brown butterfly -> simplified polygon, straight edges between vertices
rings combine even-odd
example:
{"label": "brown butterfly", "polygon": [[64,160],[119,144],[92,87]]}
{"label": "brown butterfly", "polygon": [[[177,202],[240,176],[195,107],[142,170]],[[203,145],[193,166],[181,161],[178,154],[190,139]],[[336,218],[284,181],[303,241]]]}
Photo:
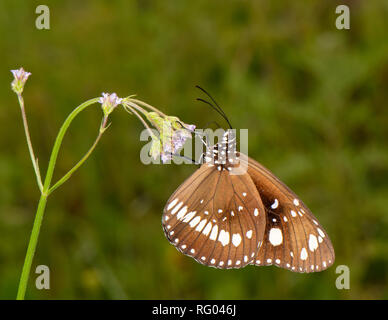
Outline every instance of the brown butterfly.
{"label": "brown butterfly", "polygon": [[[235,139],[227,130],[221,141],[207,150],[202,166],[182,184],[172,195],[165,206],[162,221],[163,229],[168,240],[180,251],[202,264],[218,268],[241,268],[250,264],[259,265],[274,265],[296,272],[313,272],[325,270],[334,263],[335,256],[333,247],[326,232],[304,203],[284,184],[267,169],[254,160],[235,151]],[[246,171],[236,175],[236,170],[240,170],[242,164],[248,167]]]}

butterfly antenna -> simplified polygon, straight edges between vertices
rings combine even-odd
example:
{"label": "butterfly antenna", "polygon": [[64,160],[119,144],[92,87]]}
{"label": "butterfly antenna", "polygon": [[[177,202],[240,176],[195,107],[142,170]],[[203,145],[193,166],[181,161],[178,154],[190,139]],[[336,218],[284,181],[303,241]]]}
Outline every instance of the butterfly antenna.
{"label": "butterfly antenna", "polygon": [[196,99],[209,105],[210,106],[222,116],[226,121],[231,129],[232,129],[232,126],[224,111],[222,109],[207,91],[201,87],[197,85],[196,88],[200,89],[203,92],[208,96],[215,105],[203,99],[199,98]]}
{"label": "butterfly antenna", "polygon": [[226,115],[222,109],[217,103],[213,97],[204,89],[201,87],[197,85],[196,84],[196,88],[200,89],[203,92],[208,96],[217,107],[219,111],[220,112],[224,115],[226,116]]}
{"label": "butterfly antenna", "polygon": [[226,115],[214,106],[214,105],[207,101],[203,99],[199,98],[197,98],[197,100],[209,105],[212,108],[223,117],[228,124],[231,130],[232,129],[233,129],[231,124]]}

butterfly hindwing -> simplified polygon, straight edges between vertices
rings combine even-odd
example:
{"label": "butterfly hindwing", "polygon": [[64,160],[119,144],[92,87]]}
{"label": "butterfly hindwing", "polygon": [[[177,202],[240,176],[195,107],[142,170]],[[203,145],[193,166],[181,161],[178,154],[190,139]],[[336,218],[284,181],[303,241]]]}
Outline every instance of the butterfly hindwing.
{"label": "butterfly hindwing", "polygon": [[266,216],[266,230],[261,248],[254,262],[253,263],[257,265],[271,265],[271,264],[297,272],[308,272],[321,271],[333,264],[335,258],[334,251],[330,240],[327,234],[314,216],[304,203],[286,186],[269,171],[253,159],[249,159],[248,172],[254,183],[259,193],[265,208]]}

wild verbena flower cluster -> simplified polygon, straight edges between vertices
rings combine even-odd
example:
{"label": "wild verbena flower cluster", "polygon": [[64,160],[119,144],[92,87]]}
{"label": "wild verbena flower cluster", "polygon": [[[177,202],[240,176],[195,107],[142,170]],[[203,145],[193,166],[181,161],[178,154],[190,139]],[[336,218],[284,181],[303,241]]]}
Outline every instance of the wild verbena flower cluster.
{"label": "wild verbena flower cluster", "polygon": [[102,109],[106,118],[117,106],[117,105],[121,104],[123,99],[118,97],[116,93],[109,94],[107,93],[102,93],[102,97],[100,97],[99,102],[100,103],[102,104]]}
{"label": "wild verbena flower cluster", "polygon": [[[177,117],[173,116],[167,116],[154,107],[139,100],[134,99],[130,96],[125,98],[119,98],[116,93],[109,94],[104,92],[99,100],[102,105],[102,109],[106,118],[117,106],[121,104],[125,110],[139,118],[139,119],[148,130],[152,139],[151,147],[149,153],[155,161],[159,156],[164,164],[165,163],[171,160],[173,155],[177,154],[184,145],[187,139],[191,138],[191,134],[195,131],[195,125],[186,124]],[[159,135],[155,135],[146,121],[147,120],[158,131]]]}
{"label": "wild verbena flower cluster", "polygon": [[[159,156],[164,164],[165,163],[171,160],[173,155],[178,153],[180,149],[184,146],[186,140],[190,138],[195,129],[195,125],[186,124],[177,117],[173,116],[167,116],[154,107],[139,100],[134,99],[130,96],[125,98],[119,98],[116,93],[103,93],[99,100],[101,104],[104,115],[106,118],[117,106],[121,104],[125,110],[139,118],[139,119],[148,130],[152,139],[151,147],[149,153],[155,161]],[[155,135],[143,117],[158,131],[159,136]],[[145,108],[152,110],[152,111],[145,110]]]}
{"label": "wild verbena flower cluster", "polygon": [[[170,161],[173,155],[177,154],[184,145],[187,139],[191,138],[196,126],[191,124],[186,124],[177,117],[173,116],[169,116],[164,114],[154,107],[139,100],[134,99],[130,96],[125,98],[121,98],[115,93],[102,93],[102,95],[98,100],[101,105],[105,120],[110,115],[117,106],[122,105],[130,114],[134,114],[143,124],[149,130],[152,140],[150,151],[150,155],[155,161],[159,156],[163,163]],[[13,91],[18,94],[22,94],[26,82],[31,73],[26,71],[22,68],[15,70],[11,70],[14,77],[11,86]],[[146,119],[158,131],[159,136],[155,135],[145,120]]]}

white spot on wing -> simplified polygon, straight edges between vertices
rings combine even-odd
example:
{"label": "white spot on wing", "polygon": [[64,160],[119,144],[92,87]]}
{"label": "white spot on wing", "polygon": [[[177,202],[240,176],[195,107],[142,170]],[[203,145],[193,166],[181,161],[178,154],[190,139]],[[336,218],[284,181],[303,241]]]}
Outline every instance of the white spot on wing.
{"label": "white spot on wing", "polygon": [[232,238],[232,242],[235,247],[238,247],[240,245],[241,241],[241,236],[238,232],[237,234],[233,234]]}
{"label": "white spot on wing", "polygon": [[208,234],[209,234],[212,227],[212,226],[211,222],[209,222],[204,229],[202,233],[206,236],[208,236]]}
{"label": "white spot on wing", "polygon": [[310,233],[309,240],[309,247],[310,251],[314,251],[318,248],[318,244],[317,237],[315,235],[311,234]]}
{"label": "white spot on wing", "polygon": [[201,221],[196,228],[195,231],[201,232],[205,225],[207,221],[206,219],[205,219]]}
{"label": "white spot on wing", "polygon": [[273,204],[271,206],[272,209],[276,209],[277,208],[279,203],[277,199],[275,199]]}
{"label": "white spot on wing", "polygon": [[192,228],[196,226],[200,221],[201,220],[199,216],[195,217],[189,224],[191,228],[192,226]]}
{"label": "white spot on wing", "polygon": [[[187,223],[188,222],[194,217],[196,212],[195,211],[191,211],[193,212],[190,212],[184,216],[183,221],[183,222]],[[186,211],[187,211],[187,206],[186,206],[180,210],[177,215],[177,219],[181,219]]]}
{"label": "white spot on wing", "polygon": [[218,226],[216,225],[215,224],[211,232],[209,239],[211,240],[215,240],[217,239],[218,231]]}
{"label": "white spot on wing", "polygon": [[170,203],[167,208],[167,210],[169,210],[173,207],[174,207],[177,202],[178,202],[178,198],[175,199],[171,202]]}
{"label": "white spot on wing", "polygon": [[304,248],[302,248],[300,256],[301,260],[306,260],[308,256],[307,250]]}
{"label": "white spot on wing", "polygon": [[180,208],[183,204],[183,202],[180,202],[171,212],[172,215],[174,215]]}
{"label": "white spot on wing", "polygon": [[219,234],[218,241],[220,241],[223,246],[226,246],[229,242],[230,239],[229,232],[222,230],[221,230]]}
{"label": "white spot on wing", "polygon": [[[187,208],[189,207],[186,206],[184,207],[180,210],[179,211],[177,215],[177,219],[180,220],[183,218],[187,211]],[[184,222],[186,222],[190,220],[191,218],[188,220]],[[195,216],[195,213],[194,214]]]}
{"label": "white spot on wing", "polygon": [[252,238],[252,234],[253,232],[254,231],[250,230],[246,232],[246,236],[249,240],[250,239]]}
{"label": "white spot on wing", "polygon": [[270,243],[274,246],[278,246],[279,245],[283,242],[283,238],[282,231],[278,228],[272,228],[269,233],[269,239]]}

